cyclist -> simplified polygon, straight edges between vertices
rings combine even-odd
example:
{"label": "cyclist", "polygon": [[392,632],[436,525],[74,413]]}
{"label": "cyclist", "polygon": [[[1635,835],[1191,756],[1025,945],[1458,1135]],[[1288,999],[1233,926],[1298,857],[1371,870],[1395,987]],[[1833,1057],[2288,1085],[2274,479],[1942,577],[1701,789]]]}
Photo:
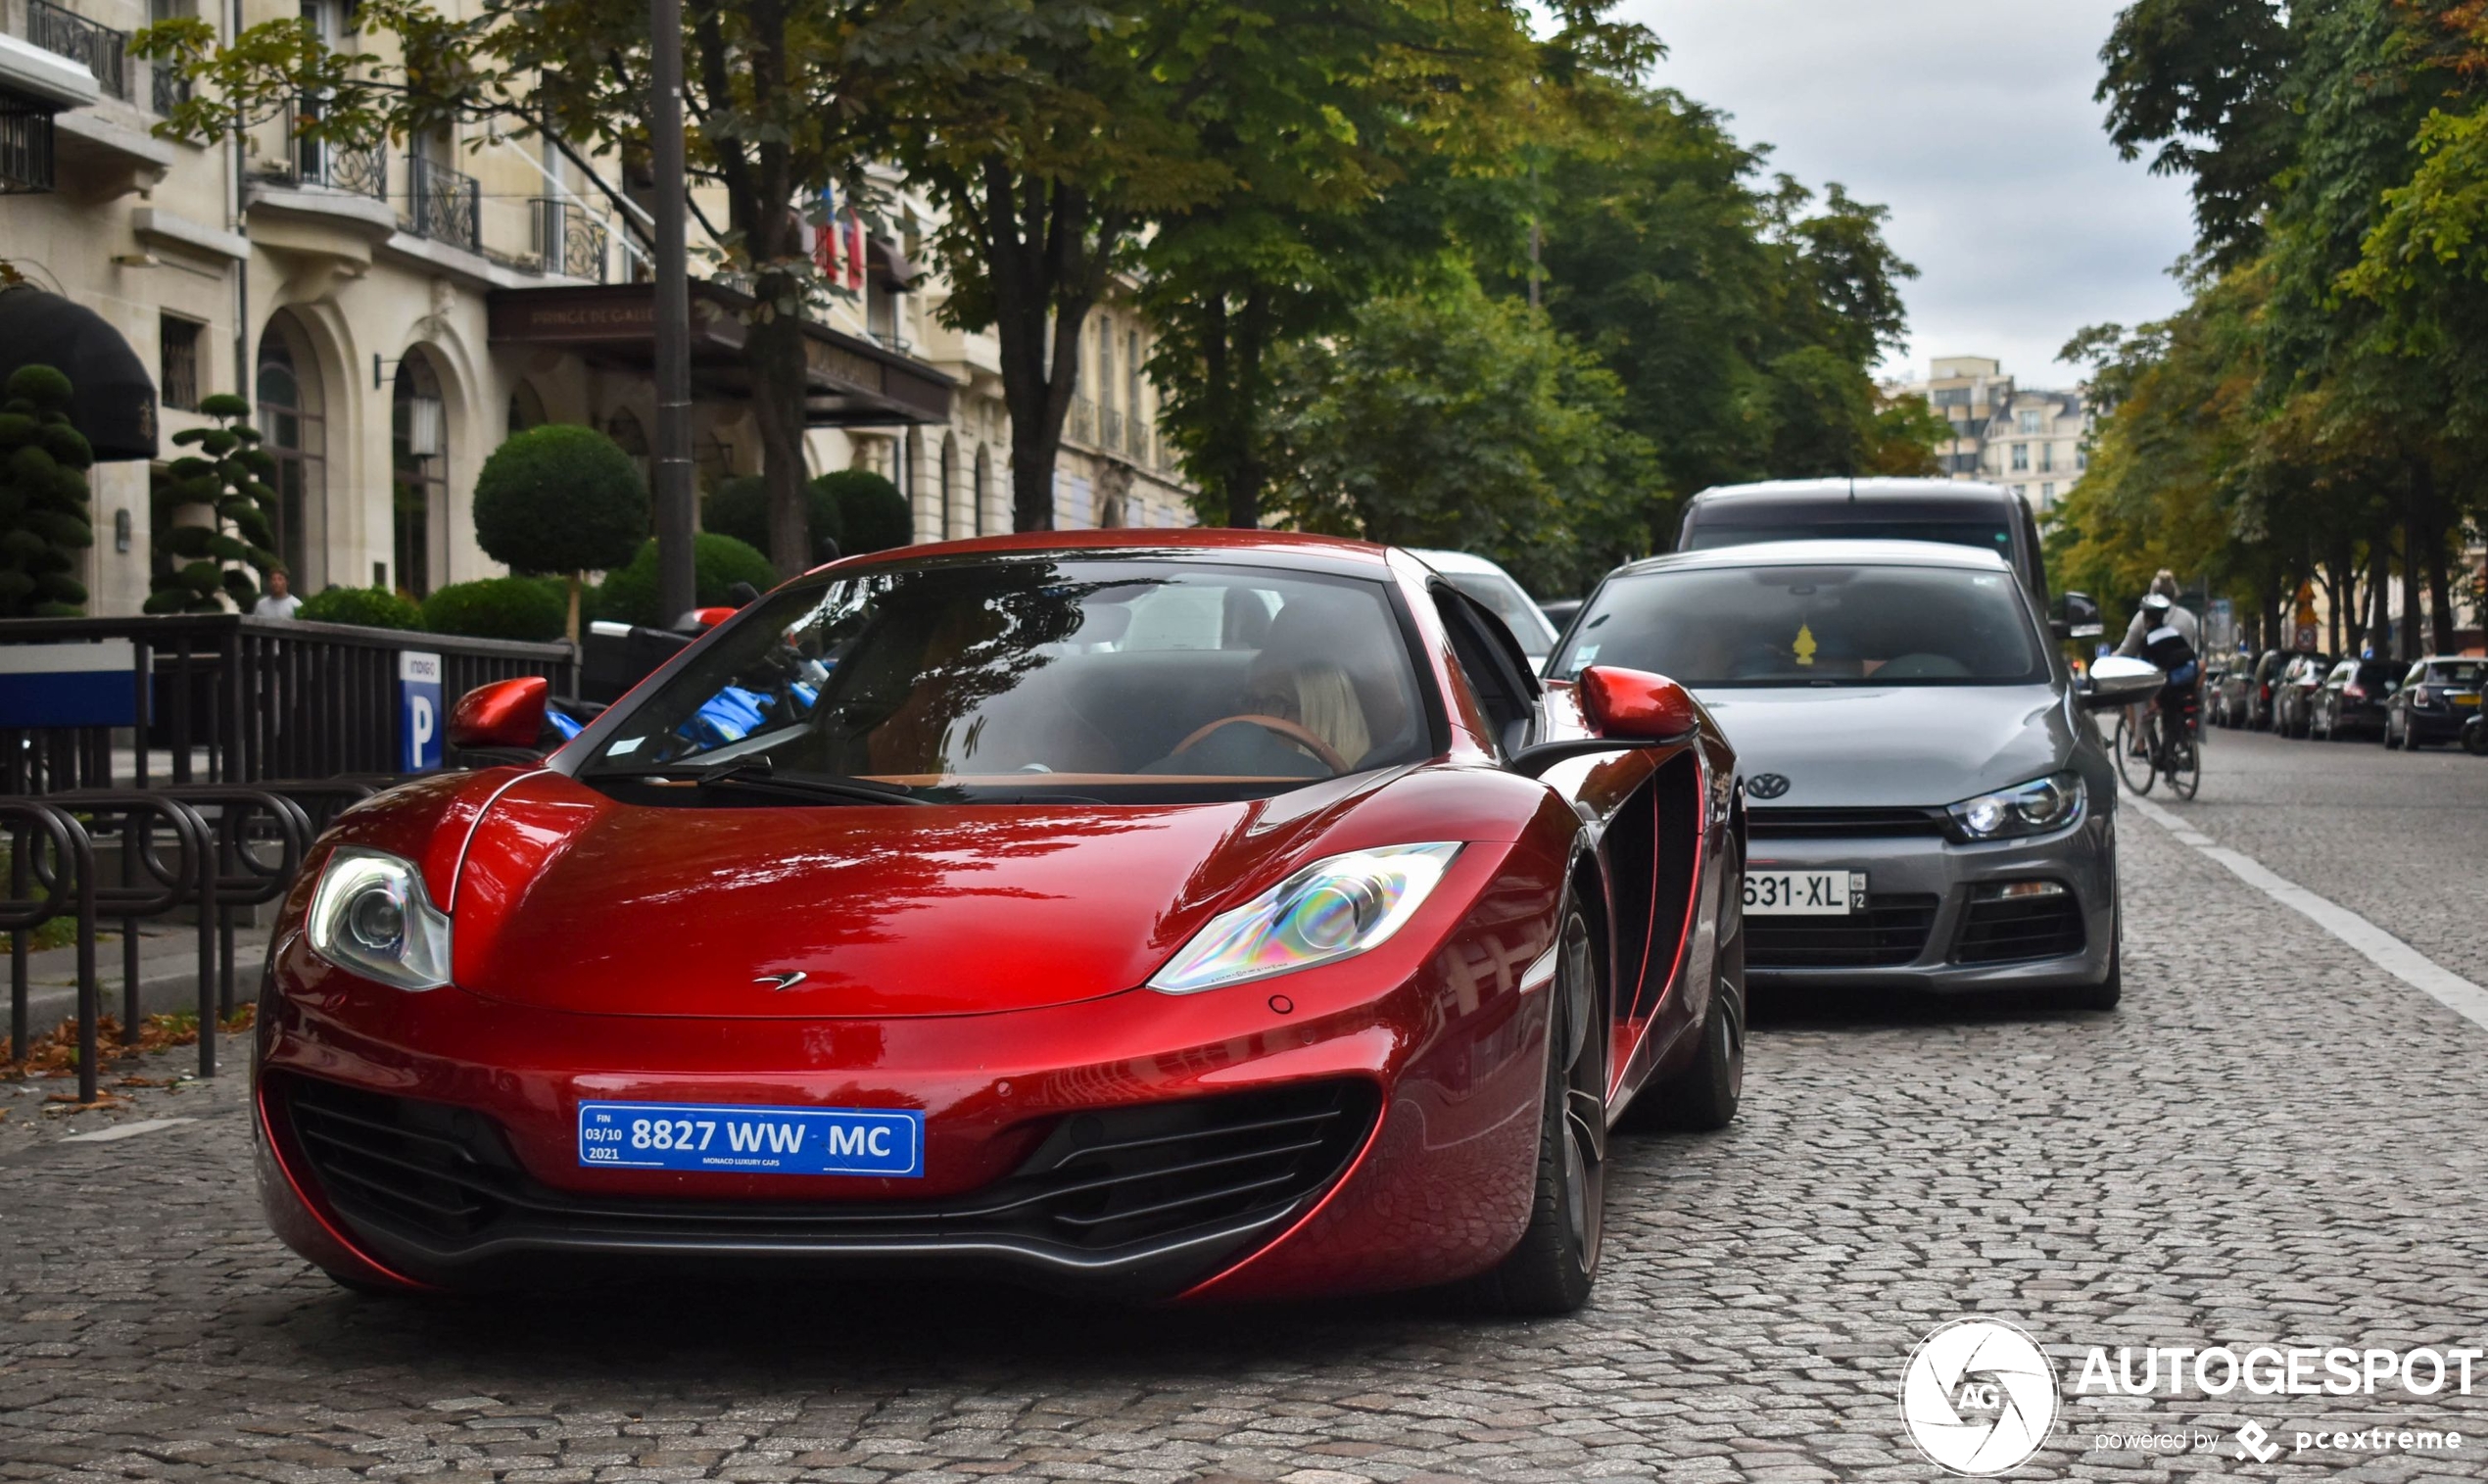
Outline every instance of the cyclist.
{"label": "cyclist", "polygon": [[[2199,622],[2191,612],[2176,602],[2177,581],[2168,569],[2158,572],[2117,651],[2121,655],[2142,657],[2164,672],[2166,679],[2160,694],[2145,707],[2156,707],[2172,723],[2171,734],[2191,736],[2196,728],[2196,688],[2201,674],[2195,646],[2200,634]],[[2140,719],[2143,708],[2136,708],[2133,731],[2138,742],[2143,733]]]}

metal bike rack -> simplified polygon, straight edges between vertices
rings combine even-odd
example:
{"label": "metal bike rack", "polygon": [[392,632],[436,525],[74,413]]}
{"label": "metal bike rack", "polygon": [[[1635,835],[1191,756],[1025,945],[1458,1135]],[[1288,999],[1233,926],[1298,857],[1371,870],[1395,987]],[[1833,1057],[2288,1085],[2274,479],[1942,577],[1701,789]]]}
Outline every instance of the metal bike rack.
{"label": "metal bike rack", "polygon": [[[26,934],[72,903],[77,925],[78,1022],[80,1029],[79,1082],[81,1102],[92,1102],[96,1095],[98,1050],[96,1032],[99,995],[94,955],[96,888],[91,842],[79,822],[48,802],[0,796],[0,823],[6,826],[11,853],[11,895],[0,903],[0,926],[9,929],[12,940],[12,1050],[23,1058],[29,1034]],[[53,847],[49,864],[30,846],[38,834]],[[42,897],[26,896],[30,881],[42,884]]]}

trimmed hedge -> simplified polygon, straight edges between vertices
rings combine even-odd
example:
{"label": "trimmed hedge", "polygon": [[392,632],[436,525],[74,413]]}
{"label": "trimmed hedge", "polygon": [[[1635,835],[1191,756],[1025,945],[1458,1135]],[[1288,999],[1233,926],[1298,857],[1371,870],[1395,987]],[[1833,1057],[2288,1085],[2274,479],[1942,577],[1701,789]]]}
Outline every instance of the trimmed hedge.
{"label": "trimmed hedge", "polygon": [[448,585],[433,592],[421,604],[422,627],[434,632],[470,637],[534,642],[557,641],[564,636],[567,616],[566,583],[559,578],[501,577]]}
{"label": "trimmed hedge", "polygon": [[914,539],[913,516],[905,498],[887,478],[866,469],[846,469],[822,476],[815,484],[837,496],[844,533],[840,545],[844,554],[852,555],[908,546]]}
{"label": "trimmed hedge", "polygon": [[[769,550],[769,498],[765,479],[760,476],[742,476],[723,482],[702,503],[702,529],[743,542],[766,554]],[[838,495],[828,483],[834,476],[824,476],[806,484],[807,531],[806,552],[808,560],[821,560],[820,545],[824,539],[838,542],[842,552],[845,549],[844,526]]]}
{"label": "trimmed hedge", "polygon": [[[737,582],[744,582],[765,593],[779,582],[774,567],[762,552],[739,539],[703,531],[694,542],[694,587],[696,606],[714,606],[729,603],[728,590]],[[612,573],[586,604],[593,618],[665,628],[678,616],[658,612],[657,544],[651,537],[626,566]]]}
{"label": "trimmed hedge", "polygon": [[305,600],[295,616],[300,620],[353,625],[395,630],[421,631],[425,626],[422,611],[412,602],[386,589],[332,587]]}
{"label": "trimmed hedge", "polygon": [[512,435],[486,459],[473,492],[473,514],[478,544],[486,552],[520,573],[563,574],[607,569],[626,561],[650,526],[649,497],[636,465],[614,441],[596,429],[570,424],[547,424]]}

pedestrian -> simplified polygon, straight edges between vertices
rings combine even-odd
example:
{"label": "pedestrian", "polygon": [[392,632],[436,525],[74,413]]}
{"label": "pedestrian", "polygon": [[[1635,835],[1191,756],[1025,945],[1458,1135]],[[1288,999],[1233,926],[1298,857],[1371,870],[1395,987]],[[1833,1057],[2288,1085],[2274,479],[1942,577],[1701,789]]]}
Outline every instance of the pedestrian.
{"label": "pedestrian", "polygon": [[291,621],[302,605],[302,598],[290,594],[288,574],[283,567],[270,569],[267,575],[267,591],[258,598],[252,609],[252,617]]}

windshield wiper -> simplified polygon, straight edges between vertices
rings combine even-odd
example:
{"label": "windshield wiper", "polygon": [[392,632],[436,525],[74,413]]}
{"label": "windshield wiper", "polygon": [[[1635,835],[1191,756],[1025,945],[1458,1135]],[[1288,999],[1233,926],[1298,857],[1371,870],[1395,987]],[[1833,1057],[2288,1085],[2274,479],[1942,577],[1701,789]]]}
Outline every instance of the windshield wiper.
{"label": "windshield wiper", "polygon": [[593,779],[682,779],[703,787],[719,785],[810,797],[830,797],[877,803],[930,805],[935,802],[894,787],[857,779],[808,774],[778,774],[766,755],[742,758],[720,764],[664,764],[642,767],[603,768],[584,776]]}

